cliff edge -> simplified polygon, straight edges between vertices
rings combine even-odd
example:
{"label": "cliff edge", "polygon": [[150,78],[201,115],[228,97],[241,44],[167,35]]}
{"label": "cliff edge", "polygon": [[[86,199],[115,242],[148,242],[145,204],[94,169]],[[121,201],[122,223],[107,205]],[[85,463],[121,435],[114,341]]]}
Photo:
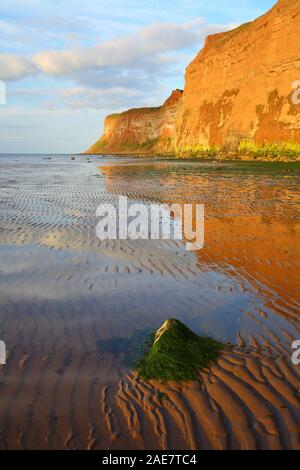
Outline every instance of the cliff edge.
{"label": "cliff edge", "polygon": [[173,91],[163,105],[159,107],[131,109],[121,113],[108,115],[105,120],[103,136],[89,149],[87,153],[122,153],[126,154],[162,152],[171,152],[176,130],[176,121],[178,114],[178,109],[181,102],[183,91],[178,89]]}
{"label": "cliff edge", "polygon": [[286,150],[292,154],[300,153],[300,104],[291,99],[295,91],[291,85],[300,78],[300,0],[280,0],[266,14],[253,21],[230,31],[209,36],[206,40],[204,46],[186,70],[184,92],[176,89],[161,107],[134,109],[106,117],[104,134],[99,141],[89,149],[87,153],[152,153],[186,155],[195,155],[211,149],[215,152],[222,151],[253,151],[260,148],[277,147]]}

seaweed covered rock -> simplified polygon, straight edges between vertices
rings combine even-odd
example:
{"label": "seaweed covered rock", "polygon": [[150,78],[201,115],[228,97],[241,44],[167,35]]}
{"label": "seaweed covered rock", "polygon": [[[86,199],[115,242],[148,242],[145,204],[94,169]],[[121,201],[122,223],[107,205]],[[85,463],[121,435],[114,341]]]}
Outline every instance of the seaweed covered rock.
{"label": "seaweed covered rock", "polygon": [[222,344],[210,338],[198,336],[177,319],[169,319],[154,333],[148,350],[136,363],[136,371],[141,378],[145,380],[156,379],[164,382],[172,380],[175,381],[185,381],[196,380],[199,371],[209,366],[211,362],[216,361],[223,346]]}

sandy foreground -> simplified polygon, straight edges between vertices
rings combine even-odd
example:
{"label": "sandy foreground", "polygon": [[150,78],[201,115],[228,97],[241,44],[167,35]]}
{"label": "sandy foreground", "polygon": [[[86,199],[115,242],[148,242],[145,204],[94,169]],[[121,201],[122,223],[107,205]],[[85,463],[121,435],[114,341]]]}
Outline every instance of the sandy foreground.
{"label": "sandy foreground", "polygon": [[[300,305],[298,282],[300,277],[299,242],[299,178],[291,176],[282,179],[270,176],[202,174],[195,166],[165,164],[121,165],[113,160],[108,165],[99,158],[90,164],[85,156],[71,162],[69,157],[54,157],[47,161],[41,156],[21,161],[1,160],[1,219],[0,244],[1,263],[0,338],[7,342],[8,363],[0,368],[0,449],[300,449],[300,367],[291,363],[291,343],[300,337],[299,317]],[[95,236],[95,209],[100,202],[114,201],[119,193],[135,200],[181,203],[192,198],[207,204],[206,248],[196,253],[187,253],[179,242],[159,241],[154,243],[125,241],[100,241]],[[229,343],[216,365],[200,373],[198,381],[182,384],[143,383],[124,362],[134,334],[149,328],[156,328],[168,317],[178,317],[196,332]]]}
{"label": "sandy foreground", "polygon": [[79,356],[55,354],[39,358],[34,353],[15,358],[15,364],[7,375],[3,373],[2,378],[5,382],[6,394],[1,397],[1,448],[40,449],[242,449],[300,449],[299,421],[300,417],[299,388],[299,371],[280,353],[270,352],[269,348],[259,349],[249,346],[229,349],[223,353],[217,365],[199,375],[199,380],[191,383],[177,384],[144,383],[132,373],[128,373],[116,364],[111,355],[100,356],[87,352]]}

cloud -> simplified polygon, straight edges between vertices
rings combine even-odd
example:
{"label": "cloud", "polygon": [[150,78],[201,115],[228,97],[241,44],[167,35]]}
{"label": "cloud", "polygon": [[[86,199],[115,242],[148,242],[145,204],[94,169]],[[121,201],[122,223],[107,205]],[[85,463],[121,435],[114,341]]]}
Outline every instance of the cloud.
{"label": "cloud", "polygon": [[166,53],[172,53],[200,43],[207,34],[222,30],[227,30],[235,26],[234,24],[224,25],[209,24],[203,17],[192,21],[180,24],[174,23],[155,23],[142,28],[134,34],[105,41],[95,45],[87,47],[78,46],[70,49],[43,50],[31,56],[24,57],[16,54],[0,54],[0,80],[14,80],[30,75],[41,74],[55,77],[72,75],[82,71],[95,70],[101,70],[114,67],[133,67],[137,69],[143,69],[153,65],[157,65],[167,60]]}
{"label": "cloud", "polygon": [[119,86],[113,86],[109,88],[99,88],[95,89],[82,86],[75,86],[77,87],[68,88],[60,91],[58,96],[59,98],[60,104],[63,108],[80,109],[88,108],[102,109],[109,108],[113,110],[127,105],[132,100],[138,104],[144,100],[144,92],[141,90]]}
{"label": "cloud", "polygon": [[28,59],[16,54],[4,53],[0,53],[0,80],[13,80],[26,77],[25,76],[34,74],[36,71],[34,66],[32,62]]}
{"label": "cloud", "polygon": [[99,69],[108,67],[125,66],[135,61],[143,60],[146,58],[152,57],[163,52],[184,48],[196,42],[198,38],[197,32],[190,29],[187,24],[180,25],[160,23],[148,26],[142,29],[135,35],[110,40],[94,46],[63,51],[51,50],[53,51],[43,51],[37,54],[33,57],[33,61],[38,69],[44,74],[57,76],[71,74],[80,70]]}

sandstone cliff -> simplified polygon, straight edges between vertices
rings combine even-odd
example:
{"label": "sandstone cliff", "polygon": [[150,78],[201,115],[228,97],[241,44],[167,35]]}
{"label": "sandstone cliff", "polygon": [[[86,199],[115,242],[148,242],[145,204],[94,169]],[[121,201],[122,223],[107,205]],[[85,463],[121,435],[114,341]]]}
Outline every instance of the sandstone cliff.
{"label": "sandstone cliff", "polygon": [[109,115],[105,118],[104,133],[100,140],[89,149],[88,153],[144,153],[156,151],[172,152],[172,147],[175,136],[176,122],[178,112],[178,108],[182,98],[182,91],[178,89],[174,91],[161,107],[131,109],[122,113]]}
{"label": "sandstone cliff", "polygon": [[210,36],[206,39],[204,47],[186,69],[184,93],[176,90],[161,108],[137,109],[106,117],[104,136],[87,152],[92,153],[114,152],[119,153],[153,153],[198,154],[204,149],[215,148],[227,150],[236,150],[247,141],[249,147],[278,143],[288,143],[287,148],[300,148],[300,128],[300,104],[292,103],[293,83],[300,78],[300,0],[279,0],[271,10],[261,17],[250,23],[245,24],[231,31]]}

